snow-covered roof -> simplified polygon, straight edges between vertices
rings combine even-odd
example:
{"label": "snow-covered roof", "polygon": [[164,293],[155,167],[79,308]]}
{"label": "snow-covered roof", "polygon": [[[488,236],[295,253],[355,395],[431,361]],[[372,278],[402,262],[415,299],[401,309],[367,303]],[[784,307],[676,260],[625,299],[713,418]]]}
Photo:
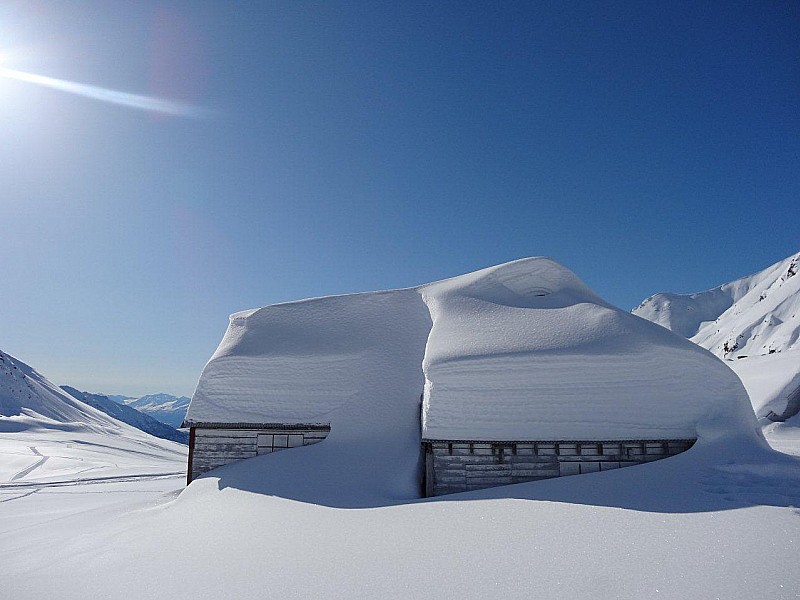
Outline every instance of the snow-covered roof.
{"label": "snow-covered roof", "polygon": [[545,258],[528,258],[411,289],[311,299],[233,314],[222,342],[204,370],[186,416],[187,422],[237,422],[332,423],[332,435],[363,435],[367,426],[374,434],[376,421],[390,428],[407,426],[423,392],[422,438],[481,440],[695,438],[699,422],[720,419],[754,427],[754,417],[741,382],[721,361],[703,349],[658,326],[607,304],[564,266]]}

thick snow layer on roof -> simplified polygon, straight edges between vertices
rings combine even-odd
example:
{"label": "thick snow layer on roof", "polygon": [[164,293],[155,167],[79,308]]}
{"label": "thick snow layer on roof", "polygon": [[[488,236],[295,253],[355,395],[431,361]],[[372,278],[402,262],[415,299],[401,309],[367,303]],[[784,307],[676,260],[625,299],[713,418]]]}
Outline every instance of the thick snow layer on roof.
{"label": "thick snow layer on roof", "polygon": [[187,422],[332,423],[332,440],[344,436],[383,435],[390,429],[408,430],[408,440],[418,439],[417,409],[424,384],[422,437],[430,439],[606,439],[696,437],[698,421],[723,414],[738,427],[755,428],[755,419],[742,384],[718,359],[695,345],[655,325],[608,305],[566,268],[544,257],[517,261],[412,289],[323,298],[271,306],[233,315],[223,341],[204,370],[187,415]]}
{"label": "thick snow layer on roof", "polygon": [[423,413],[423,437],[431,439],[496,440],[519,439],[623,439],[695,437],[697,423],[712,412],[724,413],[740,423],[754,423],[741,382],[714,356],[675,335],[607,304],[566,268],[548,259],[533,257],[422,287],[422,292],[434,320],[422,369],[427,377]]}

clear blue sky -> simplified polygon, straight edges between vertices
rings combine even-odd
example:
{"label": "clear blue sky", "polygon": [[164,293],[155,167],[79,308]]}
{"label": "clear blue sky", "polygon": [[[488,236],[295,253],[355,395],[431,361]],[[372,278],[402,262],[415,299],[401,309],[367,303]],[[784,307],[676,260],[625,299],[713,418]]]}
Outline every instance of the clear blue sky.
{"label": "clear blue sky", "polygon": [[32,364],[53,381],[95,391],[137,394],[158,391],[189,394],[225,329],[230,312],[303,297],[410,286],[525,256],[548,255],[571,268],[603,297],[628,310],[656,291],[694,292],[761,269],[800,249],[800,13],[797,2],[629,2],[502,3],[100,2],[5,2],[0,10],[0,67],[189,104],[206,112],[200,116],[167,115],[126,107],[7,77],[0,78],[0,348]]}

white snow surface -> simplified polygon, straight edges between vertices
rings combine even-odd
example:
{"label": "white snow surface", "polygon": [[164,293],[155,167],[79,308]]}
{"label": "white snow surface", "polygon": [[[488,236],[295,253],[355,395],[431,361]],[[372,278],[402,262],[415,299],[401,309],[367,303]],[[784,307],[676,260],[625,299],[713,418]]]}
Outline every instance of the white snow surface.
{"label": "white snow surface", "polygon": [[[295,502],[283,494],[319,475],[302,455],[329,442],[260,457],[223,467],[193,482],[175,501],[171,501],[177,481],[148,481],[46,489],[32,496],[0,494],[0,552],[3,556],[4,594],[16,600],[47,598],[78,599],[234,598],[244,600],[275,596],[286,599],[327,598],[445,599],[500,598],[640,599],[645,598],[795,599],[800,590],[800,462],[752,443],[752,439],[708,436],[682,455],[640,466],[397,504],[381,504],[358,510],[330,507],[319,501]],[[342,486],[335,504],[351,508],[360,491]],[[365,476],[369,467],[355,466]]]}
{"label": "white snow surface", "polygon": [[786,410],[788,397],[800,388],[800,347],[770,355],[753,356],[743,359],[724,361],[740,377],[752,400],[754,409],[758,417],[764,417],[771,411],[780,415]]}
{"label": "white snow surface", "polygon": [[685,295],[666,293],[657,294],[647,299],[632,312],[637,315],[652,321],[686,337],[720,357],[742,380],[748,392],[757,416],[764,417],[771,411],[778,415],[792,409],[788,404],[791,398],[800,391],[800,254],[795,254],[757,273],[703,292]]}
{"label": "white snow surface", "polygon": [[0,489],[32,491],[42,484],[67,483],[163,476],[185,472],[186,446],[152,436],[80,401],[53,384],[30,366],[6,353],[0,352],[0,470]]}
{"label": "white snow surface", "polygon": [[422,435],[428,439],[610,439],[696,437],[700,422],[725,419],[731,427],[754,431],[755,421],[742,385],[718,359],[682,338],[605,303],[569,270],[547,258],[528,258],[416,288],[304,300],[233,314],[222,342],[204,370],[186,416],[187,422],[332,423],[331,440],[365,436],[383,436],[387,427],[408,431],[411,442],[419,439],[411,433],[419,427],[415,416],[423,390]]}
{"label": "white snow surface", "polygon": [[691,340],[722,358],[733,358],[782,352],[800,347],[800,252],[781,261],[760,272],[703,292],[688,294],[659,293],[645,300],[632,312]]}

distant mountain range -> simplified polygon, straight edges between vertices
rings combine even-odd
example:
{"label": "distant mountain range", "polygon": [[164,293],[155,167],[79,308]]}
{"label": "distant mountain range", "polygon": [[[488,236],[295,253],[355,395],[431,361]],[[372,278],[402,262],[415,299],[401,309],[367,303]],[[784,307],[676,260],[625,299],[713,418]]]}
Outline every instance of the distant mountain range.
{"label": "distant mountain range", "polygon": [[161,422],[149,415],[129,406],[112,401],[108,396],[81,391],[69,386],[61,386],[62,389],[75,398],[121,421],[157,437],[182,443],[188,443],[188,434]]}
{"label": "distant mountain range", "polygon": [[[68,386],[57,387],[30,366],[11,356],[0,351],[0,416],[9,418],[0,422],[0,431],[21,431],[29,429],[49,429],[61,431],[78,431],[126,436],[136,440],[143,432],[162,439],[187,444],[188,435],[130,407],[113,402],[106,396],[84,392]],[[135,435],[131,432],[131,426],[140,432]]]}
{"label": "distant mountain range", "polygon": [[182,423],[190,402],[190,398],[185,396],[179,397],[164,393],[159,393],[136,397],[117,395],[107,395],[109,399],[118,404],[133,408],[140,412],[148,415],[158,421],[174,428],[179,428]]}
{"label": "distant mountain range", "polygon": [[800,252],[776,263],[760,272],[702,292],[690,294],[658,293],[645,300],[632,312],[690,339],[720,357],[738,374],[747,387],[758,415],[775,420],[783,420],[800,412]]}

